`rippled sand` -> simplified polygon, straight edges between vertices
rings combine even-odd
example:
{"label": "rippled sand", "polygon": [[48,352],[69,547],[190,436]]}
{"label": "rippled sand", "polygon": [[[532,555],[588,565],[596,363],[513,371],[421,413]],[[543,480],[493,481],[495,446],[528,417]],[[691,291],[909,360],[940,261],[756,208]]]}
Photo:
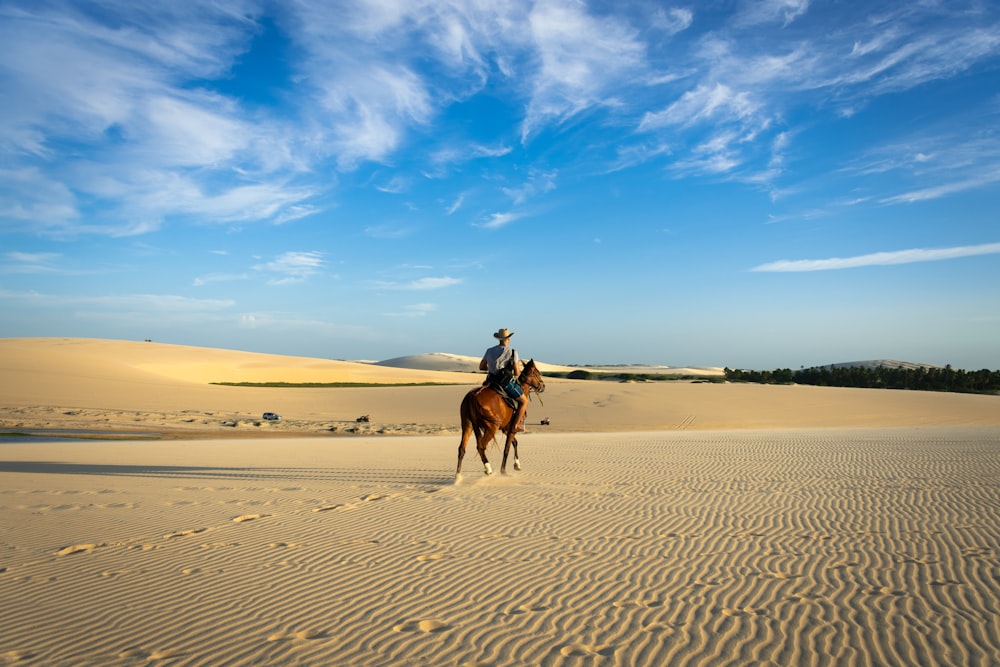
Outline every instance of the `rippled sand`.
{"label": "rippled sand", "polygon": [[0,606],[4,611],[0,662],[37,665],[874,665],[992,665],[1000,653],[1000,484],[1000,428],[986,427],[746,430],[579,434],[529,434],[521,439],[522,472],[486,478],[475,456],[467,456],[461,481],[455,483],[455,437],[217,440],[3,445],[0,460]]}

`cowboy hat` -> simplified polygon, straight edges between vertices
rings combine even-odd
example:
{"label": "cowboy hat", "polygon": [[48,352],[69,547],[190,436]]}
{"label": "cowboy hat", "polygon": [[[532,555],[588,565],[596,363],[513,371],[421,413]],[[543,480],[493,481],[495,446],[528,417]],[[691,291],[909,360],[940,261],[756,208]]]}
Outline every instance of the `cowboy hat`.
{"label": "cowboy hat", "polygon": [[509,331],[507,328],[500,328],[497,332],[493,334],[494,337],[500,340],[508,339],[514,335],[514,332]]}

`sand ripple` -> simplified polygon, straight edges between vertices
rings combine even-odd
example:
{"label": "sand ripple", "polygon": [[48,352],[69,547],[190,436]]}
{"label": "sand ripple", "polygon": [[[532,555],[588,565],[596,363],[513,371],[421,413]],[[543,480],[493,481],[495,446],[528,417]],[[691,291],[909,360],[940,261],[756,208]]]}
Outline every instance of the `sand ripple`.
{"label": "sand ripple", "polygon": [[301,440],[248,444],[205,441],[176,453],[176,444],[144,442],[116,450],[117,469],[106,464],[107,445],[9,445],[0,466],[0,527],[5,557],[0,574],[0,608],[5,609],[0,661],[34,665],[443,664],[466,665],[855,665],[888,664],[993,665],[1000,652],[1000,484],[1000,433],[994,428],[756,431],[524,436],[522,446],[523,472],[489,478],[470,470],[454,484],[454,438],[366,439],[323,445]]}

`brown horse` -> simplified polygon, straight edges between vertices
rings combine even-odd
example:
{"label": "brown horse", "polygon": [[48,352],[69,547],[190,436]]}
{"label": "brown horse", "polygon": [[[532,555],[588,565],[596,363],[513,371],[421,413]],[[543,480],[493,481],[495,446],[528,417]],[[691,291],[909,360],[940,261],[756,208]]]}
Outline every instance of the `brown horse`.
{"label": "brown horse", "polygon": [[[500,395],[497,391],[487,386],[469,390],[461,403],[460,412],[462,432],[461,440],[458,450],[456,477],[460,476],[463,458],[470,435],[474,432],[476,436],[477,450],[484,465],[485,473],[491,475],[492,469],[485,452],[486,447],[495,437],[499,430],[506,435],[501,473],[504,474],[511,444],[514,448],[514,470],[520,470],[517,447],[516,424],[511,423],[515,412]],[[530,397],[531,392],[540,393],[544,391],[545,386],[538,368],[532,359],[527,362],[517,380],[523,392]]]}

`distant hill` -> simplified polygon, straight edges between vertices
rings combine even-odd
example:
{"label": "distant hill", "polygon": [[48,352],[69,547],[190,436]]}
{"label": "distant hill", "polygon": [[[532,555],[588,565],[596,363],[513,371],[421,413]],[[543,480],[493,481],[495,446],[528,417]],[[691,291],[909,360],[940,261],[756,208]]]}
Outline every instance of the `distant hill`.
{"label": "distant hill", "polygon": [[811,367],[819,369],[824,368],[830,369],[843,368],[858,368],[871,369],[882,368],[897,369],[916,370],[921,368],[932,369],[945,367],[929,364],[925,364],[887,359],[844,362],[817,366]]}
{"label": "distant hill", "polygon": [[373,365],[401,368],[425,370],[469,372],[477,372],[480,359],[473,357],[439,352],[402,356],[376,362]]}
{"label": "distant hill", "polygon": [[[536,360],[536,364],[543,373],[567,373],[576,370],[584,370],[594,373],[611,375],[625,373],[640,374],[719,376],[723,376],[723,369],[719,367],[680,367],[637,365],[591,366],[572,366],[549,364]],[[371,363],[374,365],[408,369],[471,372],[478,372],[480,357],[475,357],[438,352],[398,357]]]}

